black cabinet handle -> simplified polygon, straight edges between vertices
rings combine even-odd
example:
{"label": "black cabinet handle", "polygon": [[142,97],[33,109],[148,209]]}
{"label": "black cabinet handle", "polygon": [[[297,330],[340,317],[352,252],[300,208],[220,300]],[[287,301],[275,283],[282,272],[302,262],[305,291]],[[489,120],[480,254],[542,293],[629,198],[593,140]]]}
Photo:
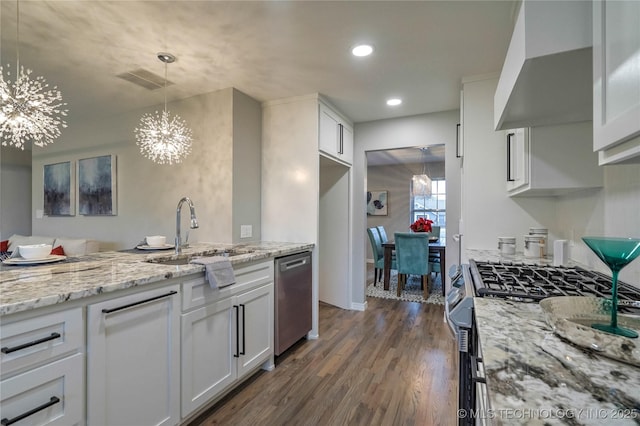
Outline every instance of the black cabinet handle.
{"label": "black cabinet handle", "polygon": [[240,355],[245,355],[246,344],[245,337],[246,333],[244,332],[246,331],[245,326],[245,312],[246,308],[244,304],[240,304],[239,306],[242,307],[242,351],[238,353],[240,353]]}
{"label": "black cabinet handle", "polygon": [[343,154],[344,153],[343,148],[343,140],[344,128],[343,124],[340,123],[339,126],[339,154]]}
{"label": "black cabinet handle", "polygon": [[27,343],[12,347],[3,347],[0,351],[5,354],[8,354],[29,347],[34,346],[38,344],[53,340],[61,337],[60,333],[54,332],[49,336],[36,340]]}
{"label": "black cabinet handle", "polygon": [[459,145],[460,140],[460,136],[461,124],[459,123],[457,124],[456,125],[456,158],[461,158],[462,156],[460,152]]}
{"label": "black cabinet handle", "polygon": [[0,422],[1,426],[7,426],[17,422],[26,418],[36,413],[56,404],[61,401],[57,396],[52,396],[49,402],[43,404],[35,408],[17,416],[11,419],[3,418]]}
{"label": "black cabinet handle", "polygon": [[511,173],[511,149],[512,137],[516,135],[513,133],[508,133],[507,136],[507,182],[511,182],[516,180],[512,178]]}
{"label": "black cabinet handle", "polygon": [[237,305],[233,305],[236,315],[235,314],[236,320],[236,351],[233,356],[236,358],[239,358],[240,351],[239,350],[239,308]]}
{"label": "black cabinet handle", "polygon": [[106,314],[129,308],[135,306],[153,301],[166,297],[177,294],[177,291],[170,291],[168,293],[143,300],[125,305],[115,308],[107,309],[103,309],[102,312]]}

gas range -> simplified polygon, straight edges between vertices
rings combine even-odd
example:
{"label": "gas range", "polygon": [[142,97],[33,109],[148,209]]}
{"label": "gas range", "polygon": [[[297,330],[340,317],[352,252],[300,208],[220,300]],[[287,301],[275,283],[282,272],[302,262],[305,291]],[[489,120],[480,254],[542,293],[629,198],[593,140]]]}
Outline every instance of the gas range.
{"label": "gas range", "polygon": [[[476,296],[483,297],[493,297],[525,302],[537,302],[547,297],[560,296],[580,296],[611,297],[611,278],[603,274],[578,267],[562,267],[543,265],[532,265],[507,262],[474,261],[470,259],[470,270]],[[631,302],[640,300],[640,289],[618,280],[618,300]]]}

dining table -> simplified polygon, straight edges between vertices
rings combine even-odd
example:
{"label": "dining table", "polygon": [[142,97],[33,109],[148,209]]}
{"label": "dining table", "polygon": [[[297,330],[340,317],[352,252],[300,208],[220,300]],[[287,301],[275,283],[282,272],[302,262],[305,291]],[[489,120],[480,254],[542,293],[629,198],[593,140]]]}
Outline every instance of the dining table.
{"label": "dining table", "polygon": [[[384,255],[383,286],[384,290],[389,290],[391,273],[392,255],[395,248],[395,241],[388,241],[381,244],[384,250]],[[429,240],[429,253],[439,254],[442,275],[444,273],[446,262],[445,263],[446,242],[442,239],[438,239],[434,241]],[[445,290],[444,281],[443,279],[442,292],[443,296],[445,296]],[[424,260],[428,262],[428,259]]]}

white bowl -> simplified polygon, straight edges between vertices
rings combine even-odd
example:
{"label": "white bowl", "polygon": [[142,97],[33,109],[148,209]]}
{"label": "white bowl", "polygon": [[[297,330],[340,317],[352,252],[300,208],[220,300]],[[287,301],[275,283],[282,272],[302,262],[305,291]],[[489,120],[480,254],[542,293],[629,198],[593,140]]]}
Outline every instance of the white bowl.
{"label": "white bowl", "polygon": [[151,247],[161,247],[165,245],[166,243],[166,236],[161,236],[158,235],[154,236],[147,236],[146,239],[147,245]]}
{"label": "white bowl", "polygon": [[20,256],[25,259],[31,260],[34,259],[43,259],[50,255],[52,248],[52,244],[36,244],[34,245],[22,245],[18,246]]}

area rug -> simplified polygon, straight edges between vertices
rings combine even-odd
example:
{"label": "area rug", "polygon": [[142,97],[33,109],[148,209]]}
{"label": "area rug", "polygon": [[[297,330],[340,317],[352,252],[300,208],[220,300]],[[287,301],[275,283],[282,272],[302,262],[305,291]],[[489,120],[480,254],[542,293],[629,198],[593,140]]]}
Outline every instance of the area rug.
{"label": "area rug", "polygon": [[373,297],[406,301],[436,304],[444,305],[444,300],[442,293],[442,287],[441,274],[438,274],[436,278],[432,278],[431,288],[429,296],[426,301],[423,297],[423,292],[420,285],[420,277],[416,276],[410,276],[407,281],[404,291],[401,293],[401,297],[397,298],[397,280],[398,282],[397,272],[391,270],[390,289],[387,291],[384,290],[382,280],[375,286],[369,283],[366,293],[368,297]]}

